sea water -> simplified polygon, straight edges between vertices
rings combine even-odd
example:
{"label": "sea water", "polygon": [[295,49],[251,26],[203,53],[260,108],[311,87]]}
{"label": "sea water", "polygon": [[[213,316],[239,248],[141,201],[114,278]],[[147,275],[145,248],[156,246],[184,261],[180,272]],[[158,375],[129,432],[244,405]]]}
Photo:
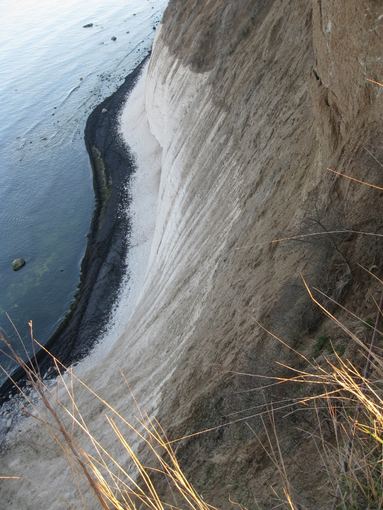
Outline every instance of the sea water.
{"label": "sea water", "polygon": [[[0,34],[0,327],[19,352],[24,352],[14,328],[18,330],[30,354],[32,348],[28,332],[28,321],[32,321],[35,335],[43,344],[47,341],[67,312],[79,283],[80,264],[84,254],[94,206],[91,169],[84,143],[84,129],[87,117],[94,107],[114,91],[149,50],[155,33],[154,28],[162,16],[167,0],[0,0],[2,23]],[[26,260],[26,266],[15,273],[11,266],[12,260],[20,257]],[[12,367],[6,357],[0,353],[0,364],[7,369]],[[5,373],[0,373],[0,382],[5,379]]]}

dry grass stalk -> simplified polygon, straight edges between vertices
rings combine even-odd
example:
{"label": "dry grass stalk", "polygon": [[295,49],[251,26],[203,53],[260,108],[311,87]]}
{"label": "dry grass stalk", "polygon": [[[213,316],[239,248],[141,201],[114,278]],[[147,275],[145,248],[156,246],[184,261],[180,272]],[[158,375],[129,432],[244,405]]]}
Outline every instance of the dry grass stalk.
{"label": "dry grass stalk", "polygon": [[[141,416],[136,427],[121,415],[118,411],[95,392],[71,370],[67,370],[67,375],[62,375],[65,368],[55,357],[51,356],[58,375],[57,381],[61,384],[62,392],[50,388],[43,379],[31,360],[25,362],[7,341],[3,339],[16,362],[23,368],[34,392],[39,398],[39,403],[36,408],[35,400],[13,381],[15,385],[23,396],[30,409],[35,408],[38,412],[28,413],[46,427],[47,435],[60,446],[76,476],[81,471],[102,510],[135,510],[142,508],[153,510],[177,509],[206,510],[217,510],[205,502],[185,476],[172,447],[159,423],[140,412]],[[74,383],[83,387],[104,406],[106,425],[114,436],[121,453],[118,457],[125,457],[129,462],[120,463],[92,433],[80,411],[74,395]],[[181,502],[182,507],[162,501],[156,484],[165,482],[171,487],[177,500]],[[145,457],[151,455],[153,465],[147,466],[127,439],[128,435],[133,440],[139,439],[146,449]],[[89,449],[83,446],[84,441],[79,441],[80,434],[88,439]],[[85,508],[86,498],[82,487],[78,487]],[[41,404],[48,417],[41,417]],[[5,476],[1,479],[21,479],[15,476]],[[39,342],[33,339],[39,348],[45,349]],[[122,431],[122,425],[127,429],[128,433]]]}

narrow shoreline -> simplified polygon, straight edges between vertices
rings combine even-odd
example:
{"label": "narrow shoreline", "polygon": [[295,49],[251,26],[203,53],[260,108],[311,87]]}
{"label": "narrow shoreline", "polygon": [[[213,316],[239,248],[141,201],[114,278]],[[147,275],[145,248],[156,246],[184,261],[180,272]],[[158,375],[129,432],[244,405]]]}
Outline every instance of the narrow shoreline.
{"label": "narrow shoreline", "polygon": [[[124,82],[116,91],[95,108],[88,118],[85,129],[85,143],[90,159],[93,172],[93,187],[95,195],[95,206],[85,253],[81,265],[79,285],[70,308],[60,325],[44,347],[67,367],[89,355],[92,348],[105,331],[115,306],[126,270],[126,261],[129,233],[131,227],[129,215],[121,213],[129,206],[128,184],[135,169],[134,158],[122,141],[118,132],[118,119],[123,105],[137,82],[142,70],[150,55],[150,52],[143,60],[127,77]],[[51,357],[41,349],[31,362],[38,366],[42,374],[48,374],[53,377],[55,373]],[[0,404],[6,401],[18,391],[9,378],[0,388]],[[25,371],[19,367],[12,375],[13,381],[22,386],[26,380]]]}

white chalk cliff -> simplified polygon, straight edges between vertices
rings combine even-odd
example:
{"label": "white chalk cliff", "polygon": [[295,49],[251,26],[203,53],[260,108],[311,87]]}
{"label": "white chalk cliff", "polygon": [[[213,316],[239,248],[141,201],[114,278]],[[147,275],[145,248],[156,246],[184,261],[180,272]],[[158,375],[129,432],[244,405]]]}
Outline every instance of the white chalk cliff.
{"label": "white chalk cliff", "polygon": [[[229,508],[228,496],[251,509],[256,498],[267,509],[274,468],[253,433],[265,440],[263,424],[255,415],[267,401],[282,402],[291,395],[289,387],[267,387],[261,392],[251,391],[261,382],[245,374],[280,375],[286,371],[275,362],[296,363],[295,355],[267,334],[261,325],[310,356],[317,336],[325,330],[341,344],[342,336],[310,302],[300,275],[333,299],[359,312],[358,307],[373,307],[373,301],[358,301],[355,296],[373,295],[375,282],[361,278],[359,263],[368,267],[382,263],[381,240],[354,232],[379,232],[376,218],[382,213],[380,204],[370,205],[380,192],[356,186],[326,170],[331,167],[373,182],[379,179],[383,157],[381,117],[383,110],[381,90],[366,80],[382,77],[382,38],[378,36],[380,8],[374,0],[324,1],[210,1],[171,0],[148,63],[121,116],[121,131],[136,157],[138,169],[132,188],[133,239],[128,261],[131,278],[116,314],[114,330],[76,370],[84,381],[128,417],[136,412],[121,374],[122,370],[143,410],[158,418],[172,438],[215,427],[214,431],[180,443],[178,452],[185,469],[207,500],[222,508]],[[12,434],[1,461],[1,471],[23,475],[22,482],[1,484],[2,499],[7,509],[62,509],[76,503],[71,472],[64,458],[33,419],[27,419]],[[327,508],[320,486],[321,471],[316,450],[295,432],[300,417],[276,415],[282,448],[290,465],[294,484],[308,508]],[[104,407],[80,387],[75,396],[92,431],[124,460],[105,423]],[[310,237],[278,242],[273,241],[301,235]]]}

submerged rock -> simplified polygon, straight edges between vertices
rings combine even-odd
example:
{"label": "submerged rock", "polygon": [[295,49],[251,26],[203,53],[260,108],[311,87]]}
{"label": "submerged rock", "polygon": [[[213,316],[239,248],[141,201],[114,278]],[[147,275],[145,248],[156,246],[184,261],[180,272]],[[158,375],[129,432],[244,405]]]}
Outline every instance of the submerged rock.
{"label": "submerged rock", "polygon": [[17,258],[12,261],[12,267],[13,271],[17,271],[21,269],[21,268],[25,266],[26,262],[23,258]]}

